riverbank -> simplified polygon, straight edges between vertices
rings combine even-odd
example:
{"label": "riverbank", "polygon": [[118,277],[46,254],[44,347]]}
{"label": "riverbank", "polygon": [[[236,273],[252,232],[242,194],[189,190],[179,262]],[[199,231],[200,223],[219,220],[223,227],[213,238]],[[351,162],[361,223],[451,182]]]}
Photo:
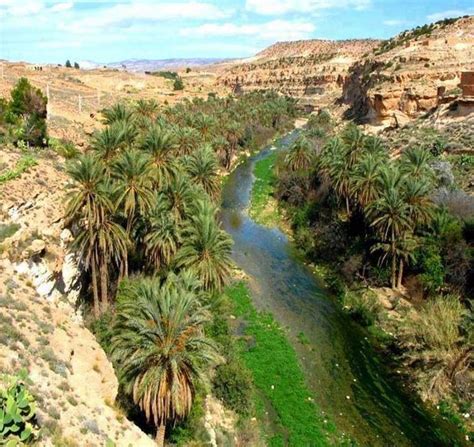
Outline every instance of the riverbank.
{"label": "riverbank", "polygon": [[[401,293],[385,288],[369,288],[360,281],[355,281],[349,286],[341,275],[325,262],[319,264],[307,264],[316,276],[322,279],[325,285],[337,297],[341,307],[359,323],[367,329],[370,342],[388,361],[386,365],[390,365],[393,376],[398,376],[397,381],[401,381],[404,386],[412,388],[415,378],[403,364],[395,359],[400,353],[394,354],[393,350],[397,350],[394,335],[413,306]],[[249,213],[256,222],[272,228],[276,227],[287,233],[290,228],[290,224],[274,195],[275,189],[276,176],[274,171],[277,159],[279,153],[275,152],[265,158],[257,161],[254,168],[255,182],[256,187],[252,190]],[[469,416],[469,411],[464,404],[464,412],[456,411],[446,401],[441,401],[437,407],[438,412],[442,419],[447,420],[459,428],[466,440],[469,440],[468,418],[463,417],[465,412]],[[261,204],[271,204],[273,210]]]}

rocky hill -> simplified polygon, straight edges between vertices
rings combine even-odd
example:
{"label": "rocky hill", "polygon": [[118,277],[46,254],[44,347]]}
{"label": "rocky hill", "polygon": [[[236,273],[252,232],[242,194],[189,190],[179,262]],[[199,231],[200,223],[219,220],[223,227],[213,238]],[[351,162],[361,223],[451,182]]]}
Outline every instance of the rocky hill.
{"label": "rocky hill", "polygon": [[300,103],[309,106],[326,106],[337,103],[346,107],[346,116],[374,124],[400,123],[414,118],[440,105],[448,104],[452,113],[465,114],[474,111],[474,104],[471,98],[474,94],[474,16],[455,19],[449,19],[404,32],[386,41],[364,40],[331,41],[323,40],[311,40],[276,43],[250,59],[224,66],[217,81],[235,92],[263,89],[273,89],[300,99]]}
{"label": "rocky hill", "polygon": [[407,31],[383,43],[370,54],[363,58],[350,69],[350,74],[346,79],[343,86],[342,102],[350,106],[347,116],[374,123],[383,123],[395,117],[398,121],[414,118],[443,104],[456,102],[451,107],[460,113],[472,111],[474,105],[468,97],[474,96],[474,90],[468,88],[474,84],[472,72],[474,71],[474,16],[448,20]]}
{"label": "rocky hill", "polygon": [[318,40],[308,40],[306,41],[284,42],[277,43],[259,53],[252,59],[232,65],[219,76],[218,82],[237,91],[247,91],[263,89],[274,89],[282,93],[301,98],[329,98],[340,92],[347,76],[349,68],[365,54],[376,48],[381,42],[374,40],[350,40],[340,41]]}

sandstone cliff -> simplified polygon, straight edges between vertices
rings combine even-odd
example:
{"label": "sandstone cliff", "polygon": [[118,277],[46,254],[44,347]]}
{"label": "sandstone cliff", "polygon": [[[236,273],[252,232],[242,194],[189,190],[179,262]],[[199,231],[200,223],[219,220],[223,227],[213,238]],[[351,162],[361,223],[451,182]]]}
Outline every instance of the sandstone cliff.
{"label": "sandstone cliff", "polygon": [[370,52],[379,45],[380,41],[370,40],[353,40],[339,41],[317,40],[307,40],[308,41],[284,42],[276,43],[258,54],[252,59],[230,66],[218,77],[218,82],[236,91],[247,91],[263,89],[273,89],[285,94],[308,100],[316,98],[320,101],[322,97],[327,100],[340,92],[345,81],[349,68],[366,53]]}
{"label": "sandstone cliff", "polygon": [[461,107],[465,104],[469,110],[469,93],[474,96],[474,92],[469,91],[470,74],[474,69],[474,17],[447,20],[405,32],[383,43],[369,55],[365,56],[350,69],[350,75],[345,79],[341,101],[349,106],[347,117],[374,123],[384,123],[393,118],[400,120],[414,118],[435,108],[440,104],[458,101],[455,105]]}

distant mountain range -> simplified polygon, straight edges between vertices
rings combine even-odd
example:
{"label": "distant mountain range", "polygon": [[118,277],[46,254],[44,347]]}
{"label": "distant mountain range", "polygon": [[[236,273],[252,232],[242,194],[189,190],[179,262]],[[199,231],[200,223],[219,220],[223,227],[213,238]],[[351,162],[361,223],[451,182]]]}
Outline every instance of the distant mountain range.
{"label": "distant mountain range", "polygon": [[117,62],[107,63],[98,63],[90,61],[83,61],[79,63],[82,69],[92,69],[106,66],[107,68],[125,69],[132,72],[158,71],[189,67],[193,67],[209,65],[216,63],[224,62],[231,59],[219,58],[174,58],[172,59],[159,59],[155,60],[145,59],[130,59]]}

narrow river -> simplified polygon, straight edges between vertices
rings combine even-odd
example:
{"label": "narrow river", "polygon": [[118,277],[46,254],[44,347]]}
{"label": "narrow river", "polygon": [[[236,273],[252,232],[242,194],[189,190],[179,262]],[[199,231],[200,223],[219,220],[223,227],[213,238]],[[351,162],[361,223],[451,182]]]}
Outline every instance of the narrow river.
{"label": "narrow river", "polygon": [[[270,155],[272,148],[268,147],[238,166],[230,176],[224,188],[221,215],[223,227],[234,239],[233,258],[236,263],[249,277],[255,306],[261,310],[270,311],[284,328],[288,328],[290,338],[297,352],[307,378],[307,382],[320,408],[327,413],[341,431],[347,433],[362,446],[418,446],[422,447],[463,445],[457,432],[440,418],[435,419],[420,404],[415,402],[388,374],[381,359],[368,343],[365,332],[340,310],[338,304],[324,290],[320,282],[294,252],[285,235],[277,229],[266,228],[257,224],[249,218],[247,212],[253,181],[253,168],[256,161]],[[279,149],[288,146],[297,134],[293,132],[278,142]],[[310,344],[298,343],[297,337],[302,332]]]}

